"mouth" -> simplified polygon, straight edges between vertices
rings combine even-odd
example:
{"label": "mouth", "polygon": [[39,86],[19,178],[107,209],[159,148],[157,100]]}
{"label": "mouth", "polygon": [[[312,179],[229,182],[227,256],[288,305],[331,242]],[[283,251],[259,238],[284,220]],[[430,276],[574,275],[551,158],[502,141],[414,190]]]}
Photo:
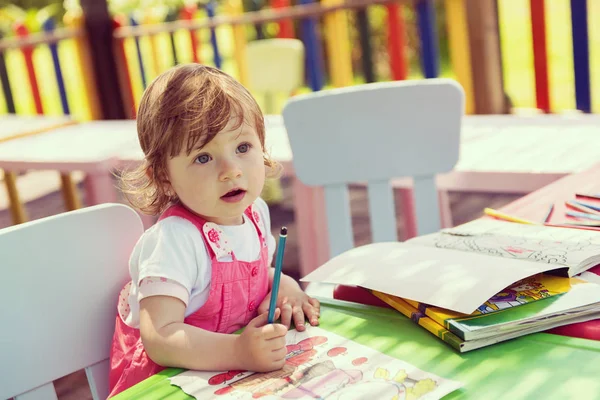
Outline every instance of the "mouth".
{"label": "mouth", "polygon": [[227,202],[236,202],[242,200],[245,195],[246,191],[242,189],[238,188],[235,188],[226,193],[225,195],[221,196],[221,199]]}

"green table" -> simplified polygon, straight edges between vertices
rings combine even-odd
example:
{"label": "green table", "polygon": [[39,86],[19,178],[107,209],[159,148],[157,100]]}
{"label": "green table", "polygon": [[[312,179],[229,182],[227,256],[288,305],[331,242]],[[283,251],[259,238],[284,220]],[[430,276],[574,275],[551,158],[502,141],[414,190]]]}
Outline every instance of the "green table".
{"label": "green table", "polygon": [[[324,299],[322,305],[321,328],[325,329],[410,363],[423,370],[464,384],[463,388],[450,394],[445,398],[501,399],[600,399],[600,342],[541,333],[531,335],[467,353],[459,354],[435,337],[402,315],[392,310]],[[170,385],[168,378],[183,371],[179,369],[166,369],[116,396],[114,400],[133,399],[162,399],[167,397],[171,400],[191,398],[175,386]]]}

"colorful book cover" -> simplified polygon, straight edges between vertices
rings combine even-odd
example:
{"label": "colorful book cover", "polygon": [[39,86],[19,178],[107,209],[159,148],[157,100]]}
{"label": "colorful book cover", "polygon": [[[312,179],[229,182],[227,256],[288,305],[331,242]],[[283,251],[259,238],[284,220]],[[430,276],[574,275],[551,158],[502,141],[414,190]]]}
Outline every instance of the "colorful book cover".
{"label": "colorful book cover", "polygon": [[[572,284],[580,281],[575,278],[566,278],[543,274],[539,274],[519,281],[495,295],[470,315],[462,314],[436,307],[430,306],[407,299],[405,301],[425,314],[437,323],[465,340],[494,335],[494,329],[500,326],[524,320],[537,314],[545,308],[551,301],[545,301],[533,306],[533,303],[559,295],[569,291]],[[528,305],[526,308],[518,306]]]}
{"label": "colorful book cover", "polygon": [[425,329],[445,342],[456,350],[463,351],[462,348],[464,341],[435,321],[421,312],[405,300],[401,298],[376,291],[371,291],[371,293],[382,300]]}
{"label": "colorful book cover", "polygon": [[[508,331],[500,331],[491,336],[478,339],[464,340],[437,323],[401,298],[376,291],[371,291],[374,295],[391,306],[434,335],[456,350],[462,353],[474,350],[519,337],[530,334],[543,331],[567,324],[589,321],[600,317],[600,307],[596,306],[600,303],[600,293],[598,285],[593,284],[591,285],[576,285],[588,293],[579,293],[583,296],[577,295],[573,297],[588,297],[582,302],[592,304],[595,302],[595,306],[589,307],[580,313],[571,314],[566,312],[565,318],[553,319],[543,319],[537,324],[526,324],[519,327],[519,329]],[[562,296],[555,296],[548,299],[543,299],[542,302],[561,297]],[[525,304],[523,307],[538,303]],[[563,296],[569,296],[570,293],[568,293]]]}

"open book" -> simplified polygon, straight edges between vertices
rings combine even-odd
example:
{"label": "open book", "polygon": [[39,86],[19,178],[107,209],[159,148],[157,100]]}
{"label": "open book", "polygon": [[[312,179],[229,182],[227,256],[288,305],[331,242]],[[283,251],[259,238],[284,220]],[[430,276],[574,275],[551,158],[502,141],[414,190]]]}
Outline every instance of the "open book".
{"label": "open book", "polygon": [[465,352],[529,334],[569,324],[586,321],[600,317],[600,285],[590,282],[585,282],[576,278],[563,278],[538,275],[524,280],[498,294],[470,315],[461,314],[375,291],[371,292],[376,296],[449,345],[460,352]]}
{"label": "open book", "polygon": [[301,279],[302,281],[354,285],[465,314],[470,314],[501,290],[524,278],[548,271],[565,276],[573,276],[600,263],[600,232],[554,227],[527,225],[488,219],[481,219],[460,226],[401,242],[374,243],[352,249],[333,258],[322,266]]}

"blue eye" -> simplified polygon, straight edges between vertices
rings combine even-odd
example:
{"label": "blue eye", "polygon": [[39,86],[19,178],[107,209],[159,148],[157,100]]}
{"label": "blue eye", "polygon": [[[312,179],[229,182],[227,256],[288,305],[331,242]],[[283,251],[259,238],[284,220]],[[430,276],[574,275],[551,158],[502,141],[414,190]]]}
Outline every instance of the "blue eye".
{"label": "blue eye", "polygon": [[201,154],[203,155],[199,155],[195,160],[196,163],[204,164],[208,163],[211,159],[211,157],[207,154]]}
{"label": "blue eye", "polygon": [[249,151],[251,147],[252,146],[248,143],[244,143],[240,145],[239,145],[237,149],[238,152],[241,153],[245,153]]}

